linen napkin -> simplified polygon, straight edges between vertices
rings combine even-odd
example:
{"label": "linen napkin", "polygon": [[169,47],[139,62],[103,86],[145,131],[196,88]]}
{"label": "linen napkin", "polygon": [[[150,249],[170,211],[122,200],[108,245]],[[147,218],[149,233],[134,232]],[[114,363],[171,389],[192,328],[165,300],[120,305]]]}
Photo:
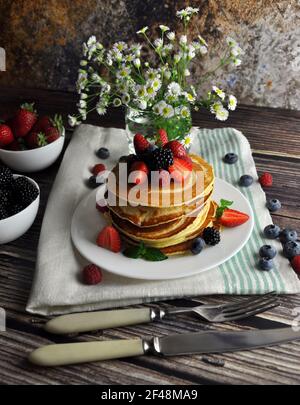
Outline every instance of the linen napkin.
{"label": "linen napkin", "polygon": [[[30,298],[26,309],[30,312],[45,315],[50,315],[118,307],[162,299],[188,296],[220,294],[262,294],[269,291],[276,291],[280,293],[300,293],[300,282],[286,259],[279,253],[275,260],[276,268],[266,273],[256,269],[258,247],[271,242],[264,240],[262,233],[263,228],[272,222],[270,215],[265,206],[265,195],[257,180],[257,174],[249,143],[242,133],[232,128],[210,130],[193,128],[196,133],[192,151],[200,154],[214,166],[216,175],[238,187],[238,180],[242,174],[251,174],[254,178],[254,184],[248,188],[240,188],[251,204],[254,214],[255,225],[250,239],[240,252],[221,266],[198,275],[177,280],[157,281],[147,281],[125,278],[104,271],[103,283],[93,286],[86,286],[81,283],[79,275],[86,262],[73,247],[70,235],[70,227],[73,213],[78,203],[89,191],[84,182],[90,175],[89,169],[99,160],[94,153],[101,145],[110,149],[110,158],[104,162],[109,169],[113,167],[119,156],[129,153],[125,130],[111,128],[107,129],[88,125],[81,125],[74,133],[63,160],[52,189],[43,221],[39,244],[36,271]],[[221,159],[228,152],[235,152],[240,156],[236,165],[225,165]],[[274,244],[280,251],[280,244],[275,240]]]}

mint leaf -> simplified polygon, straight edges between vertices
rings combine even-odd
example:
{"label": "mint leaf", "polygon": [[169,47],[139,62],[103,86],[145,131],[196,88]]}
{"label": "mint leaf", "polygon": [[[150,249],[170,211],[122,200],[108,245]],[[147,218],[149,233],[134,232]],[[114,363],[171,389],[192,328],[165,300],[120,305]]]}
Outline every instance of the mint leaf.
{"label": "mint leaf", "polygon": [[221,217],[225,209],[229,207],[233,204],[233,201],[225,200],[226,199],[221,199],[220,202],[220,204],[216,211],[216,217],[219,218]]}
{"label": "mint leaf", "polygon": [[123,251],[123,253],[126,257],[136,259],[142,257],[143,257],[145,251],[145,247],[143,243],[138,244],[140,245],[135,246],[131,246],[127,248]]}
{"label": "mint leaf", "polygon": [[159,261],[166,260],[168,257],[158,249],[150,247],[146,247],[145,251],[143,255],[143,258],[148,261]]}

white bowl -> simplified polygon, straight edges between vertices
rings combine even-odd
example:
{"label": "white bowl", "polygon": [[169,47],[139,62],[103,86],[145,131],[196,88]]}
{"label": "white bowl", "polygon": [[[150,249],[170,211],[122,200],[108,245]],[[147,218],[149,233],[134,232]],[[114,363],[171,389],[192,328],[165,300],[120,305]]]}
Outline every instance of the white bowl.
{"label": "white bowl", "polygon": [[[36,217],[38,211],[40,199],[40,194],[30,205],[20,212],[12,216],[2,220],[0,220],[0,244],[4,244],[15,240],[27,232],[32,225]],[[27,177],[29,181],[36,186],[40,193],[39,185],[32,179]],[[21,177],[26,177],[24,176],[14,175],[14,178]]]}
{"label": "white bowl", "polygon": [[63,128],[62,134],[59,139],[45,146],[38,148],[29,150],[19,151],[13,151],[2,149],[0,149],[0,160],[6,165],[12,169],[19,172],[25,172],[27,173],[40,171],[52,165],[57,159],[62,151],[64,143],[65,137],[65,131]]}

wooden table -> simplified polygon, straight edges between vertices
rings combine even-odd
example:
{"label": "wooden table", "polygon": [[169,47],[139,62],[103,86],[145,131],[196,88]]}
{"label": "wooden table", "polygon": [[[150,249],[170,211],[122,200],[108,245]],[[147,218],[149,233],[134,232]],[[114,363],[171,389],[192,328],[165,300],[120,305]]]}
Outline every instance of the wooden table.
{"label": "wooden table", "polygon": [[[31,350],[45,344],[56,342],[71,341],[71,339],[51,336],[43,331],[39,322],[42,318],[26,314],[24,309],[32,283],[40,228],[49,192],[59,166],[59,161],[49,169],[31,176],[41,185],[41,204],[37,220],[28,233],[15,242],[0,247],[0,306],[7,311],[7,331],[0,333],[0,383],[9,384],[218,384],[300,384],[300,341],[270,348],[220,355],[201,355],[176,357],[166,359],[151,357],[143,357],[98,363],[49,369],[37,368],[27,363],[26,358]],[[300,202],[299,195],[300,173],[300,112],[245,106],[241,106],[230,117],[226,123],[217,123],[209,113],[202,112],[194,116],[194,124],[203,127],[232,126],[242,131],[248,138],[251,144],[258,171],[269,171],[274,175],[275,183],[269,194],[279,198],[283,204],[282,210],[274,216],[274,221],[282,227],[291,227],[300,231]],[[65,115],[75,110],[76,97],[72,94],[48,91],[0,89],[0,113],[12,110],[23,100],[35,101],[40,112],[47,113],[59,112]],[[150,325],[135,326],[79,336],[77,340],[84,341],[88,340],[160,335],[198,330],[205,327],[214,328],[191,316],[183,315],[177,321],[169,320]],[[294,317],[291,310],[300,305],[300,296],[284,296],[282,300],[282,306],[271,311],[262,318],[256,317],[246,321],[216,326],[219,330],[256,328],[278,326],[277,321],[290,323]],[[121,127],[123,123],[123,115],[115,109],[110,115],[102,119],[93,116],[90,121],[99,125]],[[207,297],[200,302],[224,302],[228,297]],[[190,305],[188,299],[176,302],[164,302],[165,306],[177,304]]]}

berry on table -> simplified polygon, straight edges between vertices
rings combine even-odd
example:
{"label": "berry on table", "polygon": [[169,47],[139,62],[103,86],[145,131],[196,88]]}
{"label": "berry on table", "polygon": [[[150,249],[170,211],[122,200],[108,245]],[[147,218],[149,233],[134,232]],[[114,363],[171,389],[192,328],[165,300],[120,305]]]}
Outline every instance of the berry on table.
{"label": "berry on table", "polygon": [[274,263],[272,259],[266,257],[262,257],[259,261],[259,268],[264,271],[268,271],[272,269],[274,267]]}
{"label": "berry on table", "polygon": [[264,236],[270,239],[275,239],[279,237],[281,231],[279,226],[278,226],[274,224],[270,224],[264,228]]}
{"label": "berry on table", "polygon": [[298,235],[296,231],[291,229],[286,228],[281,231],[279,237],[281,242],[284,243],[288,242],[289,241],[296,241],[298,237]]}
{"label": "berry on table", "polygon": [[5,219],[9,217],[9,215],[7,211],[6,207],[1,205],[0,208],[0,220],[1,220]]}
{"label": "berry on table", "polygon": [[195,255],[200,254],[203,249],[205,245],[205,240],[199,237],[195,239],[194,239],[191,246],[191,252]]}
{"label": "berry on table", "polygon": [[106,170],[106,166],[104,164],[100,163],[101,164],[97,164],[93,167],[92,172],[94,176],[96,176],[100,173]]}
{"label": "berry on table", "polygon": [[227,153],[224,157],[224,162],[228,164],[232,164],[236,163],[238,159],[238,155],[232,152],[231,153]]}
{"label": "berry on table", "polygon": [[24,207],[26,207],[32,203],[38,196],[39,195],[39,191],[34,184],[29,181],[26,177],[18,177],[18,178],[14,180],[13,187],[13,192],[15,201],[24,204]]}
{"label": "berry on table", "polygon": [[17,203],[15,203],[10,207],[9,208],[9,212],[10,216],[11,216],[15,215],[24,210],[25,206],[21,203],[15,202]]}
{"label": "berry on table", "polygon": [[294,241],[289,241],[285,243],[283,247],[283,255],[289,259],[291,259],[296,256],[299,255],[300,255],[300,245],[298,242]]}
{"label": "berry on table", "polygon": [[243,175],[240,177],[239,184],[240,186],[244,187],[248,187],[252,185],[253,183],[253,177],[249,175]]}
{"label": "berry on table", "polygon": [[259,254],[261,257],[265,257],[267,258],[272,259],[276,256],[277,252],[277,251],[273,246],[269,245],[264,245],[260,248],[259,253]]}
{"label": "berry on table", "polygon": [[107,159],[110,155],[110,153],[108,149],[104,147],[100,147],[96,153],[97,157],[101,159]]}
{"label": "berry on table", "polygon": [[93,189],[94,189],[103,184],[102,180],[101,182],[98,176],[93,175],[91,176],[90,176],[87,182],[88,187],[92,188]]}
{"label": "berry on table", "polygon": [[297,255],[296,257],[295,255],[291,261],[292,268],[293,268],[296,273],[300,274],[300,255]]}
{"label": "berry on table", "polygon": [[220,242],[221,238],[220,239],[220,234],[219,230],[213,227],[206,227],[203,232],[202,237],[207,245],[211,245],[212,246],[216,245]]}
{"label": "berry on table", "polygon": [[271,174],[266,172],[259,177],[259,181],[262,187],[268,187],[272,186],[273,182],[273,178]]}
{"label": "berry on table", "polygon": [[102,273],[101,268],[93,264],[90,264],[86,266],[83,269],[82,275],[84,283],[88,285],[94,285],[99,284],[102,280]]}
{"label": "berry on table", "polygon": [[266,205],[270,212],[275,212],[279,210],[280,208],[281,210],[281,202],[277,199],[272,199],[268,200]]}

